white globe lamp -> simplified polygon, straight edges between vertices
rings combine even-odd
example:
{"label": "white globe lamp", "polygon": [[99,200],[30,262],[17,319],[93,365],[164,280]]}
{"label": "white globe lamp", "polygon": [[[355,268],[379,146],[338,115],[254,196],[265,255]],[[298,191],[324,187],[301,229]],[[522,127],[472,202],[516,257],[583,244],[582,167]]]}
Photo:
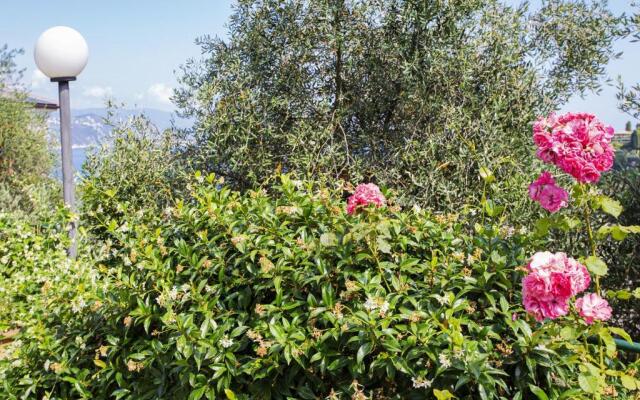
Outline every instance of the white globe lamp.
{"label": "white globe lamp", "polygon": [[34,53],[35,62],[39,70],[54,81],[67,80],[74,80],[82,72],[86,65],[88,60],[88,46],[85,40],[81,34],[72,28],[64,26],[57,26],[49,29],[41,34],[36,43]]}

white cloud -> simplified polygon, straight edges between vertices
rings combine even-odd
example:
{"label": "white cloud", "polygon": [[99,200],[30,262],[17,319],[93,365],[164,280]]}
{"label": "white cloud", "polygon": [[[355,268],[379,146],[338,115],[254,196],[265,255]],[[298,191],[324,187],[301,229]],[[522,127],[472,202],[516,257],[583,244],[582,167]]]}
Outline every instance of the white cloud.
{"label": "white cloud", "polygon": [[170,97],[171,97],[173,93],[173,89],[167,85],[163,83],[155,83],[148,88],[148,93],[159,102],[165,104],[170,105],[171,103]]}
{"label": "white cloud", "polygon": [[31,87],[34,89],[40,88],[42,85],[50,79],[43,74],[39,69],[35,69],[32,74],[31,81]]}
{"label": "white cloud", "polygon": [[106,97],[110,97],[113,93],[112,88],[108,86],[104,87],[100,86],[93,86],[86,88],[83,92],[84,95],[88,97],[99,98],[101,99]]}

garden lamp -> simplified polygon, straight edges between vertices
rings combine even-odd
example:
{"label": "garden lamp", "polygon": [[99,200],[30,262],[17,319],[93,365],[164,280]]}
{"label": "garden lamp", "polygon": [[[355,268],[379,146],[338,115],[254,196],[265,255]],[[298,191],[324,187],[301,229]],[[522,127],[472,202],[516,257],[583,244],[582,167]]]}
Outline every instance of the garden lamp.
{"label": "garden lamp", "polygon": [[[42,33],[35,44],[34,57],[38,69],[53,81],[58,83],[60,118],[61,148],[63,187],[63,196],[65,205],[69,207],[71,211],[75,212],[74,176],[72,158],[71,121],[69,91],[69,82],[74,80],[82,72],[88,61],[88,46],[82,35],[74,29],[64,26],[55,26]],[[69,257],[75,258],[77,249],[76,238],[76,222],[72,220],[69,232],[71,243],[68,253]]]}

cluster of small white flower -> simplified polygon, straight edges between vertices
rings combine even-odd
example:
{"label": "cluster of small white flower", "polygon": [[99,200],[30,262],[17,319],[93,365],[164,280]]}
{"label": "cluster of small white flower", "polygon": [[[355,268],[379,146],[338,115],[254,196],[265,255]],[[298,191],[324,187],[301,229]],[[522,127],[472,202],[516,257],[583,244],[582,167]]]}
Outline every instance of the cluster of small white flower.
{"label": "cluster of small white flower", "polygon": [[74,313],[80,313],[87,305],[86,301],[82,298],[77,298],[79,299],[75,299],[72,303],[71,308]]}
{"label": "cluster of small white flower", "polygon": [[417,378],[415,377],[413,378],[412,379],[413,387],[416,388],[429,388],[432,384],[433,380],[429,380],[425,378],[421,377]]}
{"label": "cluster of small white flower", "polygon": [[74,340],[77,346],[82,350],[83,350],[86,348],[86,344],[85,340],[81,337],[80,336],[76,336],[76,337]]}
{"label": "cluster of small white flower", "polygon": [[439,362],[443,368],[447,368],[451,367],[451,362],[449,358],[443,353],[441,353],[438,358]]}
{"label": "cluster of small white flower", "polygon": [[450,298],[447,293],[444,295],[434,295],[434,296],[440,305],[446,305],[450,304]]}
{"label": "cluster of small white flower", "polygon": [[380,297],[373,297],[369,296],[364,304],[364,308],[369,311],[379,310],[381,316],[383,316],[390,310],[390,305],[384,298]]}
{"label": "cluster of small white flower", "polygon": [[220,341],[220,345],[224,348],[228,348],[232,346],[234,344],[233,340],[228,337],[228,335],[225,335]]}

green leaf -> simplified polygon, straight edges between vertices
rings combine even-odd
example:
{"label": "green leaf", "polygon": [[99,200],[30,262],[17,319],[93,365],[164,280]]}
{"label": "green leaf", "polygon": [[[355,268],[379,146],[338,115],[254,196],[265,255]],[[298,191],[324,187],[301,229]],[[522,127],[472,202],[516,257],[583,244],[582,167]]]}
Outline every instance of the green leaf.
{"label": "green leaf", "polygon": [[376,240],[377,247],[379,251],[386,254],[390,254],[391,252],[391,247],[388,241],[381,237],[378,237]]}
{"label": "green leaf", "polygon": [[197,389],[193,390],[192,390],[188,398],[188,400],[197,400],[201,399],[205,392],[207,388],[206,386],[202,386]]}
{"label": "green leaf", "polygon": [[638,386],[639,381],[632,377],[628,375],[623,375],[620,377],[621,383],[625,388],[629,390],[633,390],[640,389],[640,386]]}
{"label": "green leaf", "polygon": [[627,235],[627,231],[626,233],[620,226],[613,226],[611,229],[611,235],[614,240],[621,241],[625,239]]}
{"label": "green leaf", "polygon": [[449,400],[454,398],[454,396],[447,390],[441,390],[435,389],[434,388],[433,393],[437,400]]}
{"label": "green leaf", "polygon": [[608,273],[608,268],[606,264],[603,260],[596,256],[589,256],[585,261],[585,265],[589,271],[595,275],[600,276],[604,276]]}
{"label": "green leaf", "polygon": [[575,388],[573,389],[569,389],[565,391],[559,396],[558,400],[563,400],[567,399],[569,400],[573,399],[578,398],[581,393],[580,389]]}
{"label": "green leaf", "polygon": [[552,226],[552,222],[550,218],[546,217],[544,218],[540,218],[535,224],[535,232],[537,236],[546,236],[550,230]]}
{"label": "green leaf", "polygon": [[496,250],[492,251],[492,252],[490,257],[492,262],[499,266],[503,266],[505,265],[507,261],[507,257],[499,254]]}
{"label": "green leaf", "polygon": [[615,355],[616,347],[615,341],[609,332],[606,328],[603,328],[598,331],[599,335],[605,345],[606,351],[607,356],[612,357]]}
{"label": "green leaf", "polygon": [[485,211],[488,216],[493,217],[499,215],[505,209],[503,208],[505,207],[496,205],[494,201],[490,199],[489,199],[484,202],[484,207]]}
{"label": "green leaf", "polygon": [[582,390],[590,394],[594,394],[599,392],[599,386],[598,377],[591,375],[580,374],[578,378],[578,382]]}
{"label": "green leaf", "polygon": [[357,362],[358,364],[362,364],[364,357],[370,353],[372,349],[372,344],[369,342],[365,342],[367,343],[362,344],[358,350],[357,353]]}
{"label": "green leaf", "polygon": [[229,389],[224,389],[224,391],[226,395],[228,400],[236,400],[237,398],[234,392]]}
{"label": "green leaf", "polygon": [[576,329],[572,326],[566,326],[561,329],[560,334],[561,337],[566,340],[572,340],[576,338],[577,334]]}
{"label": "green leaf", "polygon": [[486,167],[483,166],[479,168],[479,173],[481,177],[485,182],[489,184],[495,181],[495,177],[492,172],[491,170],[490,170]]}
{"label": "green leaf", "polygon": [[613,296],[617,299],[622,300],[628,300],[632,298],[632,293],[627,290],[621,290],[613,292]]}
{"label": "green leaf", "polygon": [[540,388],[532,384],[529,384],[529,387],[532,393],[536,395],[536,397],[540,400],[549,400],[548,397],[544,391]]}
{"label": "green leaf", "polygon": [[634,343],[631,337],[624,329],[616,327],[608,327],[609,330],[612,335],[614,335],[618,336],[622,338],[626,341],[630,343]]}
{"label": "green leaf", "polygon": [[640,234],[640,226],[634,225],[630,226],[614,225],[604,225],[599,228],[597,233],[599,238],[603,238],[610,234],[613,239],[619,241],[623,240],[630,234]]}
{"label": "green leaf", "polygon": [[557,227],[565,232],[574,230],[579,227],[580,227],[581,223],[581,221],[575,218],[573,218],[565,216],[561,216],[556,222]]}
{"label": "green leaf", "polygon": [[611,198],[607,196],[599,196],[599,203],[601,208],[604,212],[613,216],[617,218],[621,213],[623,209],[622,205],[618,201]]}

